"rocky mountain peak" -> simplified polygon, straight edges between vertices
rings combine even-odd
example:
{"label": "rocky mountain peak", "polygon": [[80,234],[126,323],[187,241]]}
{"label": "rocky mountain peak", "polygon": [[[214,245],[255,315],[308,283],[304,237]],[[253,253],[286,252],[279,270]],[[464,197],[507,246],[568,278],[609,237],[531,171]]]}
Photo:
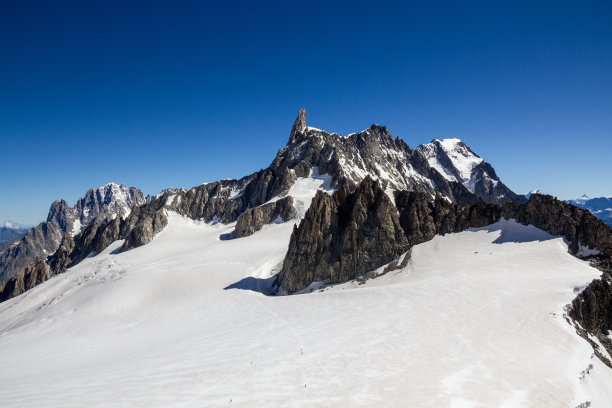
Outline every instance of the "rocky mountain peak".
{"label": "rocky mountain peak", "polygon": [[70,207],[65,200],[58,200],[52,203],[46,221],[29,230],[9,248],[0,253],[0,284],[13,276],[32,262],[39,256],[45,258],[56,250],[64,234],[76,235],[85,227],[93,223],[101,224],[119,217],[125,217],[130,213],[132,206],[140,206],[150,201],[150,197],[146,196],[137,188],[110,183],[96,189],[89,189],[83,198],[80,198],[74,206]]}
{"label": "rocky mountain peak", "polygon": [[134,187],[127,187],[123,184],[119,185],[112,182],[96,189],[89,189],[83,198],[79,199],[74,208],[74,215],[81,225],[87,225],[94,221],[99,223],[104,222],[117,216],[124,217],[128,215],[132,206],[145,204],[146,202],[150,201],[150,197],[146,196],[138,189]]}
{"label": "rocky mountain peak", "polygon": [[306,124],[305,115],[306,114],[305,109],[299,109],[298,115],[295,121],[291,130],[289,140],[287,145],[293,144],[295,142],[297,134],[303,134],[306,128]]}

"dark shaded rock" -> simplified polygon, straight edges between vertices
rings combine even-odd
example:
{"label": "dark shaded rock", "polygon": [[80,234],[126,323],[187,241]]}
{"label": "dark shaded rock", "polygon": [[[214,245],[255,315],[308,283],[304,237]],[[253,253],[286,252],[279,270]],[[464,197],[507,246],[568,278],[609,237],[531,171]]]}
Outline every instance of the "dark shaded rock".
{"label": "dark shaded rock", "polygon": [[60,227],[62,231],[67,231],[68,227],[69,227],[68,223],[70,222],[69,217],[70,208],[65,200],[61,200],[53,202],[48,213],[47,222],[56,221]]}
{"label": "dark shaded rock", "polygon": [[294,229],[279,278],[280,287],[290,293],[304,289],[313,282],[335,283],[353,279],[394,260],[409,248],[409,244],[403,233],[395,207],[377,182],[366,177],[354,193],[349,193],[343,187],[331,196],[319,190],[300,225]]}
{"label": "dark shaded rock", "polygon": [[64,234],[59,246],[55,253],[51,256],[48,262],[50,266],[51,271],[54,275],[60,273],[64,272],[68,267],[72,261],[71,256],[75,248],[75,244],[74,240],[70,234]]}
{"label": "dark shaded rock", "polygon": [[151,203],[151,204],[139,207],[134,207],[130,215],[126,221],[125,232],[125,240],[120,250],[122,252],[144,245],[151,241],[155,235],[163,229],[168,224],[168,219],[162,208],[156,208],[162,203],[156,202]]}
{"label": "dark shaded rock", "polygon": [[93,251],[96,255],[100,253],[105,249],[112,243],[120,239],[123,235],[125,223],[120,217],[116,217],[116,218],[103,225],[98,228],[97,234],[93,243]]}
{"label": "dark shaded rock", "polygon": [[19,238],[8,245],[0,254],[0,283],[5,282],[22,270],[35,261],[38,256],[46,258],[47,254],[53,253],[57,248],[61,240],[64,233],[57,220],[52,218],[51,220],[41,223],[37,226],[29,230]]}
{"label": "dark shaded rock", "polygon": [[593,265],[604,270],[602,277],[591,282],[573,301],[568,313],[569,317],[577,323],[576,329],[577,333],[587,340],[593,347],[597,356],[612,369],[612,363],[599,348],[596,342],[589,338],[589,334],[598,339],[609,355],[612,355],[612,340],[609,335],[612,329],[612,260],[609,258],[605,259],[597,259]]}
{"label": "dark shaded rock", "polygon": [[238,217],[233,235],[234,238],[239,238],[251,235],[262,228],[265,225],[273,222],[274,220],[279,219],[285,222],[292,218],[297,214],[293,204],[293,198],[289,196],[278,200],[255,207],[244,212]]}
{"label": "dark shaded rock", "polygon": [[47,265],[42,257],[38,257],[34,263],[24,269],[0,286],[0,301],[5,301],[22,293],[47,280],[51,277],[49,266]]}
{"label": "dark shaded rock", "polygon": [[570,242],[569,246],[572,253],[576,254],[581,246],[598,250],[608,257],[612,257],[612,229],[599,219],[593,215],[587,210],[579,208],[548,195],[532,194],[528,202],[522,205],[510,204],[504,205],[503,214],[507,219],[512,218],[524,225],[533,225],[554,235],[562,235]]}
{"label": "dark shaded rock", "polygon": [[430,240],[436,235],[462,231],[466,229],[487,226],[500,220],[502,208],[498,205],[479,202],[469,205],[451,203],[438,195],[433,199],[426,193],[402,191],[395,194],[395,202],[400,215],[400,223],[411,245],[415,245]]}

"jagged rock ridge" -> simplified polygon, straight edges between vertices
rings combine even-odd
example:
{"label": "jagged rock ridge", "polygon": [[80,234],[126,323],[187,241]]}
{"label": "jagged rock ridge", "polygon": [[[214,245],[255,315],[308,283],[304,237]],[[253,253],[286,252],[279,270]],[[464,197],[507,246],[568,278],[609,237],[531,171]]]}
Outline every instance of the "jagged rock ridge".
{"label": "jagged rock ridge", "polygon": [[135,187],[129,187],[110,183],[97,189],[90,189],[72,208],[63,200],[59,200],[52,203],[46,221],[29,230],[22,236],[6,245],[0,254],[0,284],[8,280],[35,260],[38,256],[45,258],[56,250],[65,233],[75,235],[84,227],[92,223],[104,223],[116,217],[126,216],[132,207],[147,203],[151,199]]}
{"label": "jagged rock ridge", "polygon": [[279,283],[284,290],[291,292],[302,290],[312,283],[320,281],[328,283],[340,282],[353,279],[381,265],[391,262],[408,249],[409,245],[402,231],[397,213],[391,201],[376,181],[367,176],[354,193],[350,193],[342,186],[332,197],[319,190],[299,227],[295,227],[279,278]]}
{"label": "jagged rock ridge", "polygon": [[[511,202],[502,205],[480,202],[470,205],[451,203],[439,196],[433,199],[426,193],[403,191],[395,193],[395,202],[401,228],[409,247],[432,239],[435,235],[461,231],[473,227],[481,227],[495,223],[502,218],[512,219],[524,225],[533,225],[554,235],[563,235],[569,242],[569,248],[572,253],[580,255],[582,250],[597,251],[607,257],[612,257],[612,230],[589,212],[545,195],[534,194],[528,202],[520,204]],[[298,227],[294,230],[279,279],[280,286],[289,293],[302,290],[315,281],[336,283],[347,280],[346,274],[338,275],[329,265],[334,263],[337,256],[331,248],[319,251],[311,250],[310,246],[316,248],[320,241],[322,246],[337,246],[344,233],[339,228],[330,228],[330,221],[341,216],[341,209],[349,205],[350,195],[339,192],[331,196],[320,192]],[[377,252],[386,253],[388,247],[404,240],[379,240],[383,248],[373,249],[367,246],[359,246],[361,241],[374,234],[370,231],[359,231],[352,240],[352,252],[364,251],[370,254],[354,259],[354,270],[362,272],[382,266],[390,261],[386,256],[377,256]],[[379,183],[364,182],[365,188],[373,189],[378,197],[382,190]],[[360,264],[360,259],[368,259],[367,263]],[[311,271],[319,271],[313,279]],[[372,217],[376,214],[372,212],[366,216]],[[403,250],[408,249],[402,245]]]}
{"label": "jagged rock ridge", "polygon": [[[593,265],[604,271],[602,278],[595,280],[574,299],[568,315],[577,323],[577,332],[592,344],[598,357],[612,368],[612,363],[589,336],[594,336],[606,350],[612,356],[612,341],[609,336],[612,325],[612,229],[589,212],[546,195],[532,194],[528,202],[497,204],[479,202],[470,205],[451,203],[438,195],[433,201],[427,193],[405,191],[395,192],[395,199],[402,238],[395,238],[387,232],[392,230],[397,234],[397,223],[393,221],[393,216],[385,223],[378,223],[378,228],[371,228],[380,217],[377,207],[370,207],[360,220],[364,228],[351,228],[348,233],[338,226],[338,220],[345,216],[352,203],[366,191],[371,195],[379,197],[386,213],[396,214],[393,205],[380,197],[385,196],[378,184],[366,179],[352,196],[341,190],[332,196],[319,192],[299,226],[294,228],[287,253],[277,280],[281,292],[293,293],[303,290],[316,281],[331,284],[354,279],[391,262],[396,267],[400,253],[405,252],[403,264],[410,255],[410,248],[414,245],[431,240],[435,235],[461,231],[473,227],[482,227],[495,223],[503,217],[525,225],[531,225],[555,235],[564,236],[569,243],[569,250],[573,255],[598,254],[593,258]],[[378,246],[363,244],[375,236]]]}
{"label": "jagged rock ridge", "polygon": [[[373,125],[368,129],[345,137],[306,126],[305,111],[301,110],[292,128],[287,146],[279,150],[269,167],[238,180],[224,180],[205,184],[186,190],[169,190],[159,195],[148,204],[138,203],[143,198],[121,189],[121,194],[115,194],[116,185],[102,191],[89,193],[71,210],[64,201],[55,202],[52,207],[46,224],[38,227],[40,239],[26,241],[33,247],[26,250],[20,243],[17,253],[6,253],[9,260],[20,260],[10,265],[13,273],[33,260],[35,256],[52,253],[58,246],[65,232],[75,233],[88,222],[101,222],[95,233],[90,229],[84,230],[95,243],[95,254],[110,243],[107,238],[97,237],[97,230],[107,230],[113,221],[106,215],[114,212],[125,216],[127,206],[112,207],[105,198],[109,194],[128,198],[135,204],[125,222],[111,237],[125,240],[121,250],[125,251],[148,243],[167,223],[166,211],[173,211],[193,219],[227,223],[237,221],[240,215],[251,210],[250,216],[245,215],[238,226],[236,237],[256,231],[262,222],[271,220],[266,215],[272,208],[254,209],[286,193],[299,177],[310,177],[316,167],[318,172],[329,176],[332,188],[338,189],[342,187],[349,193],[354,192],[360,182],[369,176],[379,181],[383,190],[393,200],[393,191],[404,190],[422,191],[432,197],[439,195],[452,202],[474,203],[479,200],[490,202],[525,201],[524,197],[514,194],[500,182],[492,168],[460,142],[453,142],[455,146],[448,148],[448,141],[440,141],[442,147],[438,162],[443,164],[445,170],[431,164],[436,156],[424,148],[413,150],[401,139],[393,137],[384,126]],[[69,256],[71,265],[89,254],[89,245],[75,247]],[[452,179],[445,171],[449,171],[456,176]],[[475,165],[466,167],[465,160]]]}
{"label": "jagged rock ridge", "polygon": [[[345,137],[306,126],[304,109],[300,111],[292,128],[287,146],[279,150],[269,167],[238,180],[228,179],[205,184],[186,190],[170,191],[159,196],[154,200],[156,211],[169,210],[194,219],[227,223],[236,221],[240,215],[265,203],[287,191],[299,177],[309,177],[315,167],[322,174],[328,174],[331,178],[331,188],[343,187],[351,193],[363,179],[369,175],[378,180],[387,194],[391,197],[393,191],[406,189],[426,192],[433,196],[440,195],[451,201],[473,203],[480,199],[489,202],[525,201],[523,197],[514,194],[501,183],[490,166],[476,156],[462,143],[456,143],[458,154],[468,155],[469,159],[479,163],[470,171],[462,167],[463,174],[473,173],[468,184],[483,187],[470,190],[460,181],[450,180],[429,164],[431,157],[410,149],[400,138],[394,138],[384,126],[374,125],[369,129]],[[133,219],[134,227],[131,238],[126,240],[123,251],[147,243],[152,237],[137,238],[140,222]],[[240,230],[247,230],[244,217],[239,226]],[[490,188],[483,180],[493,180],[494,188]],[[452,149],[446,149],[444,154],[448,157],[453,155]],[[163,219],[163,215],[155,216],[148,214],[150,219]],[[251,217],[254,223],[259,221]]]}

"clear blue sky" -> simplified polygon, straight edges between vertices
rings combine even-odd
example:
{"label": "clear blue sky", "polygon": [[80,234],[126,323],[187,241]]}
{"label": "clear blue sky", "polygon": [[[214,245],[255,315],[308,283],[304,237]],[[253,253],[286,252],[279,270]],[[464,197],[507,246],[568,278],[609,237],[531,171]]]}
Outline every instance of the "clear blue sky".
{"label": "clear blue sky", "polygon": [[586,193],[593,196],[612,195],[612,1],[498,2],[426,2],[390,5],[384,2],[217,2],[43,1],[7,0],[0,2],[0,221],[7,218],[30,225],[44,219],[51,201],[64,197],[71,205],[88,189],[111,181],[141,188],[152,195],[167,187],[189,187],[222,178],[237,178],[268,166],[278,149],[285,144],[298,109],[307,108],[307,124],[346,135],[379,122],[413,147],[436,138],[459,137],[494,166],[504,183],[520,194],[536,187],[564,199]]}

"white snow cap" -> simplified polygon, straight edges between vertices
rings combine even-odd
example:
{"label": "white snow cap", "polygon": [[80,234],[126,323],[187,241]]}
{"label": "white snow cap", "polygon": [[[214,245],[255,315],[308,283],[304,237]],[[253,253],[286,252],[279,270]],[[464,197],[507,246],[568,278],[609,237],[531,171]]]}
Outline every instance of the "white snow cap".
{"label": "white snow cap", "polygon": [[532,190],[526,194],[525,195],[525,196],[528,200],[530,198],[532,194],[543,194],[543,192],[542,191],[538,189],[533,189],[535,190]]}

